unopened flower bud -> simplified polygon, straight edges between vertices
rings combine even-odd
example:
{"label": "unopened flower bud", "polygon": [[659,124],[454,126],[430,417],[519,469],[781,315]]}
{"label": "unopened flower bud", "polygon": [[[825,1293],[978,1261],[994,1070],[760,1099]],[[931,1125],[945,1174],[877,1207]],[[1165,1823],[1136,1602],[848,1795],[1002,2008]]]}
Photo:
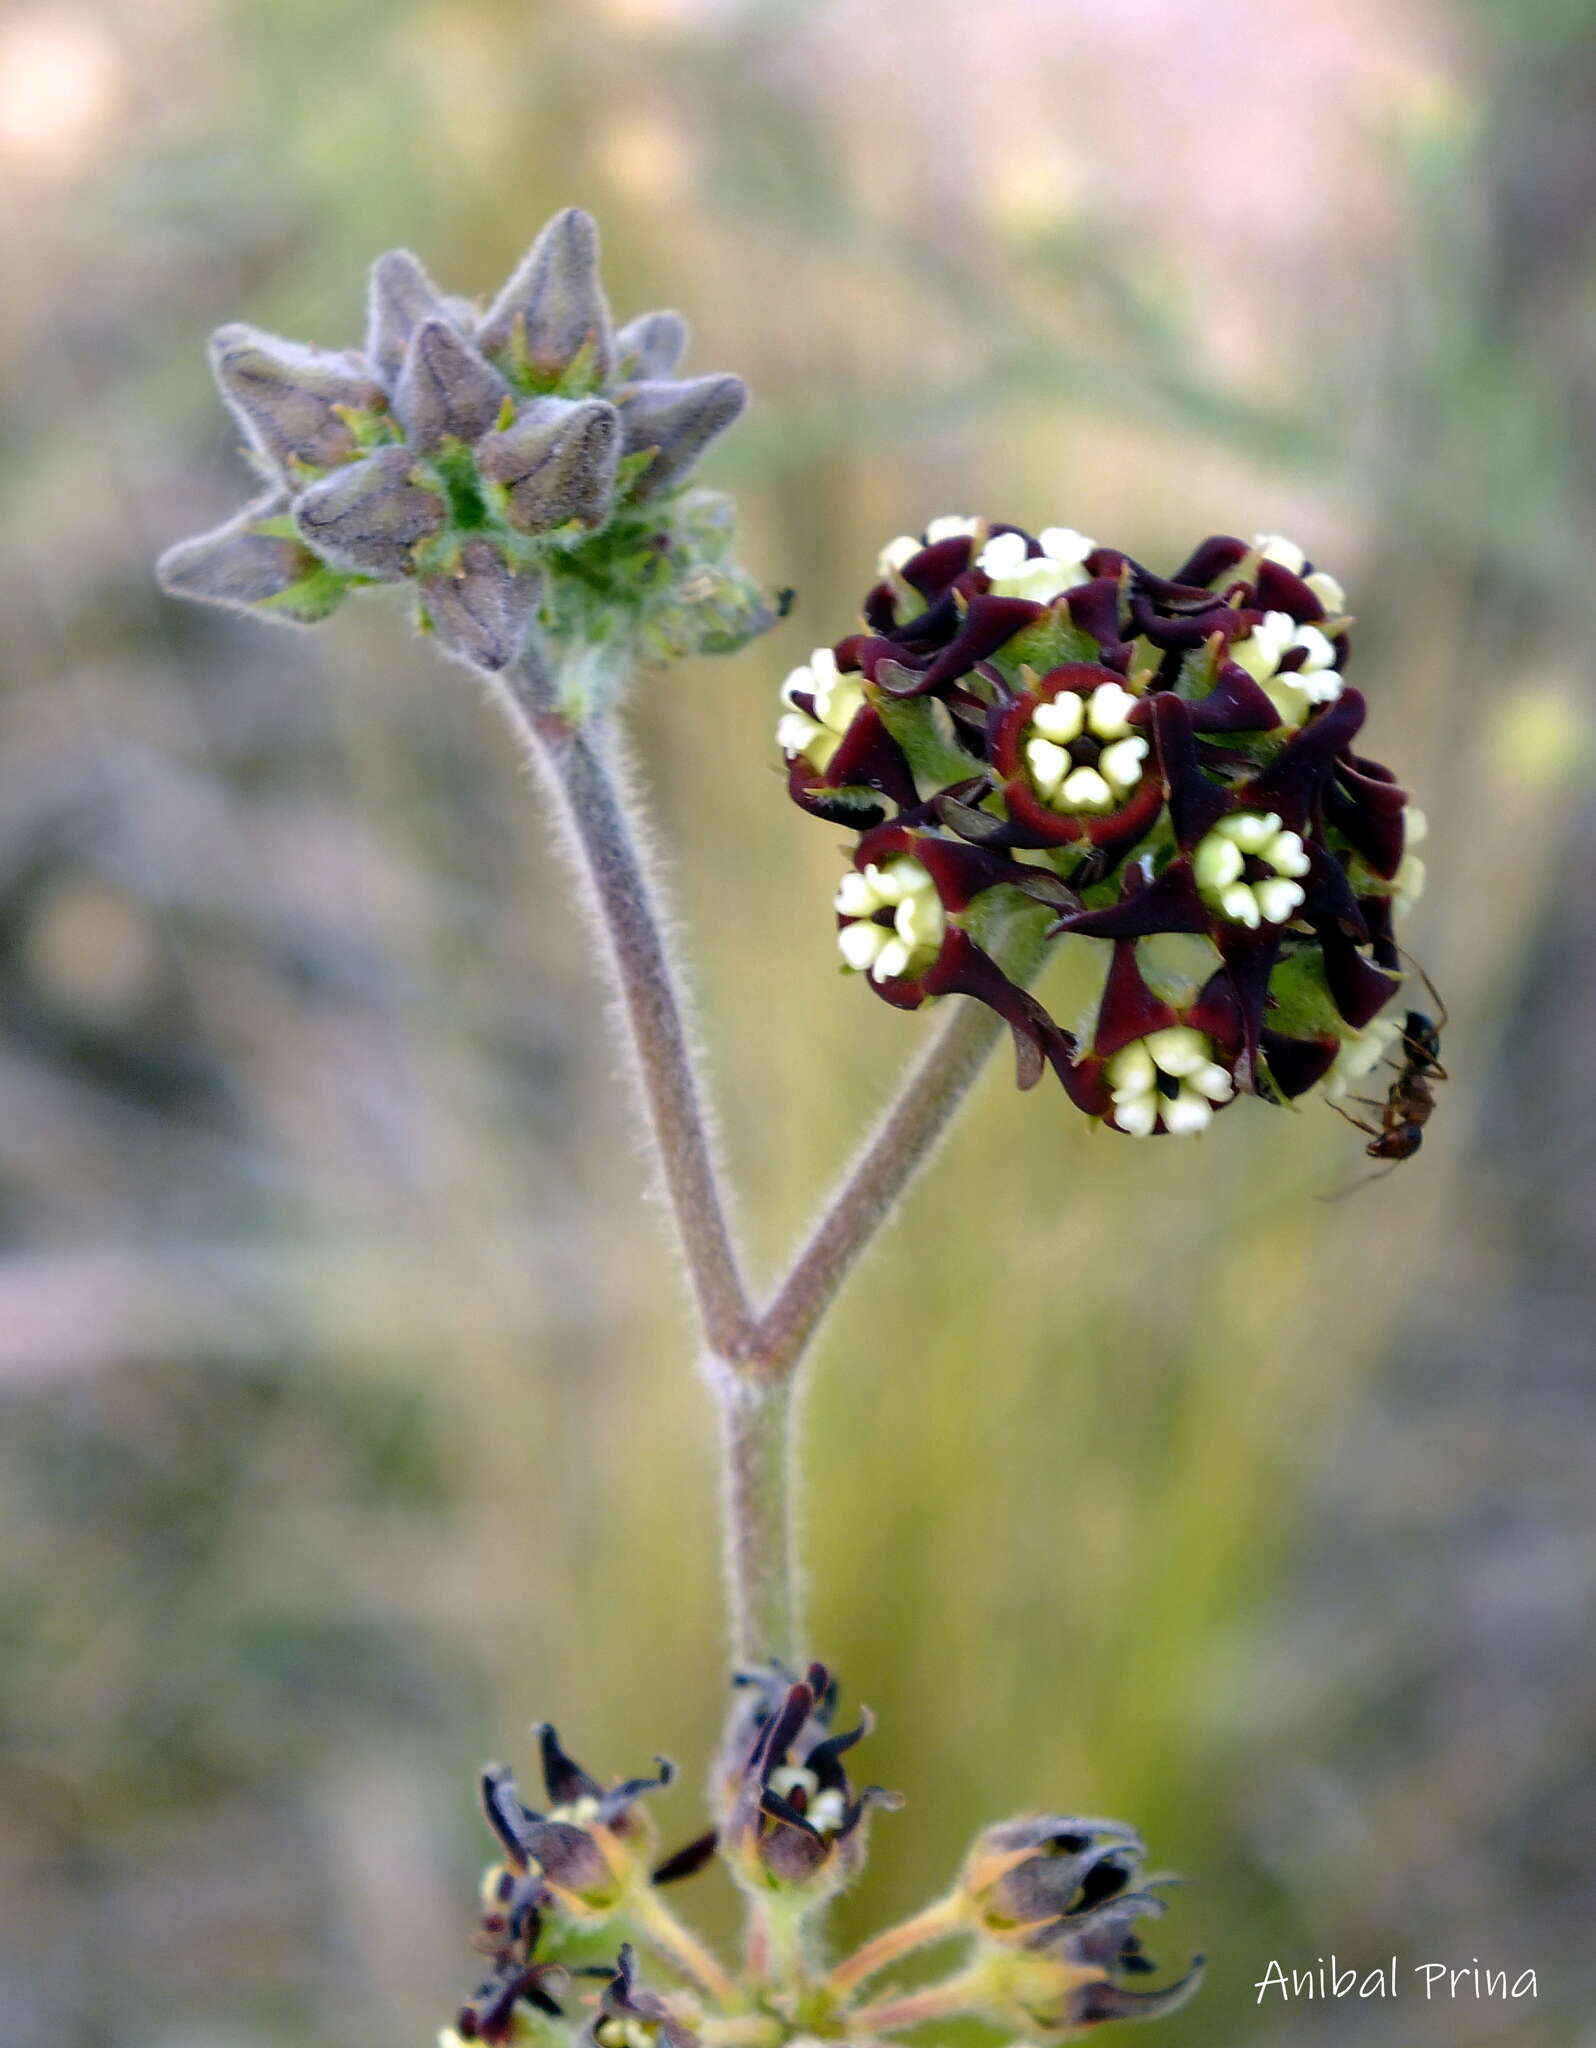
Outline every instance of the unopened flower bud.
{"label": "unopened flower bud", "polygon": [[616,365],[619,373],[627,378],[656,379],[672,376],[679,364],[687,346],[688,330],[682,316],[674,311],[662,310],[641,316],[620,329],[615,338]]}
{"label": "unopened flower bud", "polygon": [[521,361],[529,372],[552,381],[585,351],[594,385],[609,375],[614,357],[609,310],[600,279],[597,228],[589,215],[573,207],[552,218],[483,320],[478,339],[485,353]]}
{"label": "unopened flower bud", "polygon": [[394,391],[393,408],[414,450],[427,454],[449,438],[471,443],[487,432],[499,418],[510,395],[504,379],[444,317],[423,319],[411,337]]}
{"label": "unopened flower bud", "polygon": [[424,320],[450,317],[446,302],[418,259],[407,250],[394,250],[377,259],[370,273],[368,296],[368,322],[365,353],[377,375],[392,389],[399,377],[412,334]]}
{"label": "unopened flower bud", "polygon": [[536,570],[513,571],[489,541],[473,539],[462,548],[457,569],[423,577],[418,588],[426,620],[447,652],[473,666],[493,672],[503,668],[513,659],[538,606],[541,578]]}
{"label": "unopened flower bud", "polygon": [[241,609],[258,609],[263,616],[297,624],[315,623],[341,600],[345,586],[337,577],[317,573],[323,565],[287,528],[288,495],[276,493],[248,507],[214,530],[174,545],[160,557],[156,573],[163,589],[173,595]]}
{"label": "unopened flower bud", "polygon": [[385,394],[357,356],[334,354],[285,341],[240,323],[220,328],[212,338],[211,351],[216,378],[225,398],[256,449],[283,480],[293,482],[301,467],[323,469],[351,460],[358,451],[357,435],[344,413],[374,411],[386,406]]}
{"label": "unopened flower bud", "polygon": [[746,408],[748,393],[742,379],[732,375],[714,375],[684,380],[649,380],[626,387],[618,398],[625,454],[653,451],[653,460],[641,476],[640,493],[655,497],[675,487],[694,465],[712,440],[729,427]]}
{"label": "unopened flower bud", "polygon": [[337,470],[301,493],[295,505],[295,520],[307,543],[325,559],[363,575],[396,582],[411,573],[415,545],[441,530],[447,513],[441,492],[417,484],[415,458],[405,446],[391,446]]}
{"label": "unopened flower bud", "polygon": [[487,434],[478,445],[477,458],[483,476],[507,487],[507,517],[522,532],[552,531],[573,523],[591,527],[601,526],[609,514],[620,448],[620,421],[615,407],[603,399],[571,400],[548,397],[530,401],[509,428]]}

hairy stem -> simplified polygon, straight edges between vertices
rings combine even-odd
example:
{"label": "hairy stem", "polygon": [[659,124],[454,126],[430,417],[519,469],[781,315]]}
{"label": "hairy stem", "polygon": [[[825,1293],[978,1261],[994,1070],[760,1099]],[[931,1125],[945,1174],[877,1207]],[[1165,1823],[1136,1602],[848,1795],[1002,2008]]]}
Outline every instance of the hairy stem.
{"label": "hairy stem", "polygon": [[749,1354],[751,1368],[772,1381],[790,1377],[860,1258],[886,1222],[913,1179],[931,1157],[1006,1027],[994,1012],[968,999],[962,999],[914,1063],[890,1106],[824,1206],[808,1238],[755,1326]]}
{"label": "hairy stem", "polygon": [[827,1981],[830,1989],[836,1993],[849,1992],[897,1960],[962,1931],[966,1924],[963,1901],[955,1894],[934,1903],[915,1916],[883,1931],[838,1964]]}
{"label": "hairy stem", "polygon": [[727,1561],[733,1661],[742,1668],[779,1660],[796,1669],[801,1663],[793,1493],[794,1387],[791,1380],[759,1380],[716,1358],[705,1367],[717,1392],[722,1419]]}
{"label": "hairy stem", "polygon": [[896,2032],[924,2024],[929,2021],[967,2013],[979,2002],[980,1985],[973,1973],[965,1972],[943,1983],[864,2007],[848,2016],[848,2032],[855,2036]]}
{"label": "hairy stem", "polygon": [[720,1963],[692,1931],[682,1924],[653,1888],[644,1887],[632,1903],[632,1917],[639,1933],[655,1952],[706,1995],[726,2010],[735,2010],[741,2001],[739,1992]]}
{"label": "hairy stem", "polygon": [[736,1357],[743,1347],[752,1314],[731,1234],[679,992],[650,878],[617,776],[610,737],[599,722],[575,724],[560,711],[552,679],[528,656],[502,677],[502,689],[561,803],[571,842],[602,924],[672,1213],[706,1341],[719,1356]]}

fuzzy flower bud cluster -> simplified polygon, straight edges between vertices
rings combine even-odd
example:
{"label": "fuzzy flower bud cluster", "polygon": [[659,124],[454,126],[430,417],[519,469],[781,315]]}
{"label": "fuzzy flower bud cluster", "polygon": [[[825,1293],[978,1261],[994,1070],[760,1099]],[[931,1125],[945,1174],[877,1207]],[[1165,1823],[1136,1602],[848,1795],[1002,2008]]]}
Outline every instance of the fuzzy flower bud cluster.
{"label": "fuzzy flower bud cluster", "polygon": [[419,623],[452,655],[484,671],[505,668],[535,621],[557,639],[603,645],[624,634],[645,657],[734,648],[771,623],[769,606],[735,561],[731,501],[684,485],[699,456],[745,409],[747,390],[735,375],[677,376],[688,333],[678,314],[656,311],[615,329],[599,276],[596,228],[574,208],[552,219],[496,299],[486,307],[441,293],[412,254],[390,251],[372,267],[364,348],[326,352],[235,324],[212,338],[211,367],[262,481],[262,495],[214,531],[171,547],[158,567],[168,592],[306,626],[321,621],[353,591],[384,583],[410,586]]}
{"label": "fuzzy flower bud cluster", "polygon": [[[1029,1815],[980,1835],[948,1896],[834,1964],[816,1941],[817,1923],[837,1891],[864,1872],[868,1813],[903,1803],[875,1786],[855,1787],[845,1761],[871,1728],[868,1714],[837,1730],[837,1681],[818,1663],[799,1676],[775,1664],[741,1675],[709,1789],[713,1827],[661,1862],[641,1800],[673,1782],[671,1769],[605,1787],[567,1756],[551,1728],[539,1730],[546,1800],[537,1810],[523,1804],[507,1771],[485,1773],[482,1799],[498,1852],[483,1881],[479,1945],[488,1973],[439,2040],[440,2048],[537,2042],[574,2048],[783,2048],[798,2041],[874,2042],[916,2030],[929,2018],[972,2018],[1030,2039],[1073,2038],[1112,2019],[1160,2017],[1195,1991],[1201,1965],[1156,1988],[1135,1928],[1163,1912],[1159,1879],[1139,1881],[1143,1847],[1132,1831],[1111,1823]],[[745,1895],[751,1920],[743,1965],[729,1969],[667,1905],[662,1891],[703,1870],[718,1855]],[[903,1956],[957,1943],[951,1974],[929,1988],[900,1995],[883,1976]]]}
{"label": "fuzzy flower bud cluster", "polygon": [[[841,963],[890,1005],[913,1010],[946,993],[975,997],[1012,1026],[1023,1087],[1051,1067],[1076,1107],[1128,1136],[1195,1135],[1243,1092],[1278,1105],[1371,1064],[1389,1040],[1379,1017],[1402,982],[1394,921],[1422,886],[1421,820],[1390,771],[1358,750],[1367,706],[1345,679],[1352,623],[1342,585],[1281,535],[1209,538],[1169,577],[1064,526],[1040,533],[954,516],[885,546],[857,629],[786,677],[777,734],[794,802],[855,838],[833,905]],[[1066,1029],[1027,987],[1051,947],[1066,939],[1097,941],[1098,994],[1086,1020]]]}

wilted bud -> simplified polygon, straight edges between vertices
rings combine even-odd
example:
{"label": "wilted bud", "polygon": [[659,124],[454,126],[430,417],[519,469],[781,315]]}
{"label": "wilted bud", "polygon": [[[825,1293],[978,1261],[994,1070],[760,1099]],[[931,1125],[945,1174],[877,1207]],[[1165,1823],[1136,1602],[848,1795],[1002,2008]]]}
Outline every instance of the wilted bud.
{"label": "wilted bud", "polygon": [[460,551],[457,569],[423,577],[419,589],[425,619],[446,651],[473,666],[490,671],[502,670],[514,657],[537,609],[542,580],[538,570],[512,570],[488,540],[471,540]]}
{"label": "wilted bud", "polygon": [[485,435],[476,452],[483,476],[507,488],[507,516],[524,533],[555,530],[573,522],[590,527],[601,526],[609,515],[620,449],[620,424],[615,407],[601,398],[575,401],[550,397],[530,401],[507,429]]}
{"label": "wilted bud", "polygon": [[327,560],[352,571],[383,580],[400,581],[412,572],[414,546],[441,531],[447,512],[441,491],[418,484],[415,458],[407,447],[393,446],[340,469],[302,492],[295,504],[295,520],[306,543]]}
{"label": "wilted bud", "polygon": [[1166,1910],[1153,1889],[1133,1889],[1141,1869],[1144,1847],[1134,1832],[1114,1822],[1043,1815],[1026,1817],[989,1829],[976,1841],[961,1877],[960,1895],[985,1944],[970,1974],[982,2009],[1005,2025],[1043,2036],[1067,2035],[1109,2019],[1161,2016],[1187,2001],[1201,1981],[1201,1958],[1172,1986],[1141,1990],[1126,1981],[1155,1973],[1142,1948],[1135,1925]]}
{"label": "wilted bud", "polygon": [[711,441],[728,428],[747,407],[747,386],[735,375],[716,375],[684,380],[651,380],[632,384],[621,393],[618,403],[625,454],[652,453],[653,459],[641,474],[640,492],[650,496],[660,495],[675,487],[694,466]]}
{"label": "wilted bud", "polygon": [[293,482],[301,466],[323,470],[352,459],[358,451],[358,437],[345,414],[376,411],[386,406],[385,394],[357,355],[335,355],[282,340],[240,323],[220,328],[211,340],[213,369],[223,394],[256,449],[285,481]]}
{"label": "wilted bud", "polygon": [[1025,1942],[1041,1925],[1090,1908],[1104,1899],[1120,1894],[1139,1868],[1146,1849],[1136,1833],[1113,1822],[1036,1814],[990,1827],[976,1840],[961,1875],[959,1892],[976,1924],[994,1940]]}
{"label": "wilted bud", "polygon": [[654,1844],[654,1833],[637,1802],[648,1792],[670,1784],[674,1772],[662,1758],[657,1777],[631,1779],[606,1790],[563,1752],[554,1729],[545,1724],[539,1732],[548,1809],[540,1812],[522,1805],[510,1774],[497,1766],[483,1775],[483,1798],[488,1820],[505,1851],[505,1868],[515,1875],[535,1874],[546,1899],[565,1916],[599,1923],[617,1910],[630,1892],[649,1882],[648,1864]]}
{"label": "wilted bud", "polygon": [[752,1740],[728,1787],[730,1797],[720,1846],[738,1880],[755,1895],[786,1892],[814,1905],[850,1880],[863,1862],[865,1843],[863,1824],[871,1806],[897,1807],[901,1798],[872,1785],[855,1795],[841,1760],[872,1726],[868,1713],[853,1730],[834,1735],[828,1731],[837,1695],[826,1667],[812,1663],[804,1679],[775,1691],[775,1671],[756,1679],[753,1704],[734,1715],[734,1728],[753,1726]]}
{"label": "wilted bud", "polygon": [[572,207],[550,220],[484,319],[478,338],[487,354],[504,356],[531,372],[552,380],[583,355],[595,386],[609,376],[614,358],[609,310],[600,279],[597,229],[589,214]]}
{"label": "wilted bud", "polygon": [[614,1974],[601,1995],[598,2012],[581,2038],[585,2048],[656,2048],[697,2048],[700,2036],[675,2016],[662,1996],[638,1986],[635,1955],[629,1943],[621,1946]]}
{"label": "wilted bud", "polygon": [[641,316],[621,329],[615,336],[616,372],[624,378],[658,379],[671,376],[678,366],[687,346],[688,330],[682,316],[674,311],[663,310]]}
{"label": "wilted bud", "polygon": [[394,391],[393,408],[414,450],[431,453],[449,438],[472,444],[492,428],[503,412],[510,395],[505,381],[447,319],[437,315],[420,322],[411,337]]}
{"label": "wilted bud", "polygon": [[286,493],[276,493],[248,507],[212,531],[170,547],[157,561],[157,579],[168,594],[241,609],[252,609],[288,624],[313,624],[327,615],[343,599],[349,584],[329,570],[292,532]]}

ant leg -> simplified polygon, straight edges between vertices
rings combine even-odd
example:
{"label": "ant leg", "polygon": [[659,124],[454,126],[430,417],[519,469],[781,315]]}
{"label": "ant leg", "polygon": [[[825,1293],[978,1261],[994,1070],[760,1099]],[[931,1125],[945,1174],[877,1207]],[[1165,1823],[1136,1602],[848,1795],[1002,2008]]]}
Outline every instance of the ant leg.
{"label": "ant leg", "polygon": [[1338,1202],[1365,1187],[1388,1176],[1400,1162],[1395,1161],[1376,1172],[1361,1177],[1341,1189],[1318,1197],[1321,1202],[1328,1203]]}
{"label": "ant leg", "polygon": [[[1356,1128],[1373,1138],[1381,1138],[1384,1134],[1383,1129],[1355,1116],[1340,1104],[1334,1102],[1328,1105]],[[1353,1098],[1359,1100],[1363,1098]]]}
{"label": "ant leg", "polygon": [[1444,1032],[1449,1022],[1449,1011],[1428,973],[1416,959],[1404,948],[1397,946],[1398,956],[1408,963],[1419,976],[1438,1012],[1435,1022],[1437,1032]]}

